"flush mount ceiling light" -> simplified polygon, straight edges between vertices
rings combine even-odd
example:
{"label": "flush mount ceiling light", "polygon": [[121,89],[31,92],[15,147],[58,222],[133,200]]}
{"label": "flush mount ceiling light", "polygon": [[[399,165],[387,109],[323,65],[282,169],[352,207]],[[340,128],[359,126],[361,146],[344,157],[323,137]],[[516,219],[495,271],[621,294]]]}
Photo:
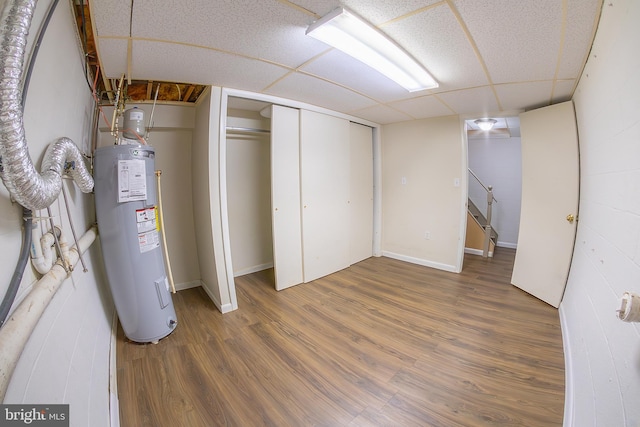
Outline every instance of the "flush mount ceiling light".
{"label": "flush mount ceiling light", "polygon": [[480,129],[484,131],[488,131],[492,129],[493,127],[497,122],[495,119],[491,119],[486,118],[482,119],[478,119],[473,122],[480,128]]}
{"label": "flush mount ceiling light", "polygon": [[417,61],[390,39],[370,24],[363,20],[344,8],[339,7],[323,17],[308,27],[306,34],[340,50],[375,69],[411,92],[439,87],[437,83],[433,78]]}

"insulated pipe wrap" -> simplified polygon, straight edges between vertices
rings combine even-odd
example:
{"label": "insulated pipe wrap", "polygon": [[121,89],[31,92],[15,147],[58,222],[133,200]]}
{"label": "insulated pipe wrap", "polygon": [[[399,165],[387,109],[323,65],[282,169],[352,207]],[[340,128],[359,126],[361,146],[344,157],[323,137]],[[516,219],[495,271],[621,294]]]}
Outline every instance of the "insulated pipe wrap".
{"label": "insulated pipe wrap", "polygon": [[61,177],[66,168],[83,192],[90,192],[93,188],[93,180],[76,145],[69,138],[61,138],[49,145],[42,164],[42,174],[37,173],[29,154],[24,130],[21,100],[22,96],[21,84],[28,32],[37,0],[8,0],[3,3],[0,17],[0,177],[14,199],[23,206],[33,210],[46,208],[56,200],[60,192],[62,184]]}

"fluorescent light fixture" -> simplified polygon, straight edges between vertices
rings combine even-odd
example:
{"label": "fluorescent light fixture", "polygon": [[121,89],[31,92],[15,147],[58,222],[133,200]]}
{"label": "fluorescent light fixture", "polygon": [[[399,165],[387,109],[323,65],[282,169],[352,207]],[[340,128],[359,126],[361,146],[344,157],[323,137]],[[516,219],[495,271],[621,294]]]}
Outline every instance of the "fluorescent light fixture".
{"label": "fluorescent light fixture", "polygon": [[491,119],[486,118],[482,119],[478,119],[473,122],[480,128],[480,129],[484,131],[488,131],[492,129],[493,127],[497,122],[495,119]]}
{"label": "fluorescent light fixture", "polygon": [[368,23],[344,8],[339,7],[323,17],[308,27],[306,34],[340,50],[375,69],[411,92],[439,87],[434,78],[417,61],[384,34]]}

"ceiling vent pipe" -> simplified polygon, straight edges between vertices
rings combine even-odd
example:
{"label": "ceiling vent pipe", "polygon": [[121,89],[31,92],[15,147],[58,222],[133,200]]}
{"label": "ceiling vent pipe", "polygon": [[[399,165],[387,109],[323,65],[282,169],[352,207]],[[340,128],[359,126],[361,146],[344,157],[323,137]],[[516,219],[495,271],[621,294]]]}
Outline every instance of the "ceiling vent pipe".
{"label": "ceiling vent pipe", "polygon": [[93,179],[86,167],[84,159],[77,146],[68,138],[61,138],[50,144],[45,153],[40,174],[36,171],[29,154],[25,135],[21,102],[24,61],[28,33],[37,0],[8,0],[3,3],[0,15],[0,177],[14,199],[23,206],[33,210],[46,208],[56,200],[62,188],[62,175],[65,170],[72,176],[83,193],[91,192],[93,188]]}

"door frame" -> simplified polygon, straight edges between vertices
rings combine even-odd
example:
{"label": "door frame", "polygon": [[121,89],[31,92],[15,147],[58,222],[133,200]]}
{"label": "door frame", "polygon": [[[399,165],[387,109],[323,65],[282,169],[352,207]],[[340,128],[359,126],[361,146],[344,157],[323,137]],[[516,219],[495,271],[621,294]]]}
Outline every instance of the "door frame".
{"label": "door frame", "polygon": [[462,251],[460,255],[460,271],[462,271],[466,244],[466,232],[468,216],[467,218],[469,191],[469,175],[468,171],[469,167],[469,151],[468,147],[469,142],[466,121],[480,117],[506,118],[513,117],[518,117],[525,110],[510,110],[494,114],[489,113],[469,114],[461,115],[461,126],[463,130],[464,145],[463,166],[463,181],[465,186],[463,205],[464,203],[464,209],[462,213],[464,217],[463,221],[464,227],[461,228]]}

